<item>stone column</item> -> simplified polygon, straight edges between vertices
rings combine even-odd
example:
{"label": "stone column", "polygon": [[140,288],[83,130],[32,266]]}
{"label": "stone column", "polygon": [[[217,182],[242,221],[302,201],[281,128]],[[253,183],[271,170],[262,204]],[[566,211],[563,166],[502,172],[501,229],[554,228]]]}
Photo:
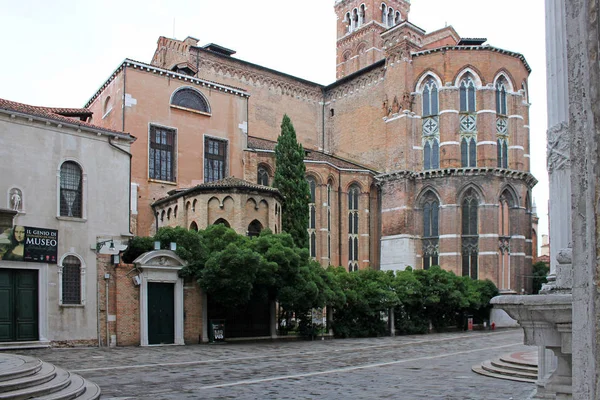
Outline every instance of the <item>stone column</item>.
{"label": "stone column", "polygon": [[547,69],[547,110],[548,120],[547,143],[547,166],[549,174],[549,185],[552,200],[549,205],[550,253],[550,273],[549,282],[553,282],[556,276],[557,261],[555,256],[563,249],[571,246],[571,216],[567,210],[571,210],[571,191],[569,182],[571,177],[570,154],[570,139],[568,125],[568,100],[567,57],[567,29],[565,23],[565,0],[546,0],[546,47]]}

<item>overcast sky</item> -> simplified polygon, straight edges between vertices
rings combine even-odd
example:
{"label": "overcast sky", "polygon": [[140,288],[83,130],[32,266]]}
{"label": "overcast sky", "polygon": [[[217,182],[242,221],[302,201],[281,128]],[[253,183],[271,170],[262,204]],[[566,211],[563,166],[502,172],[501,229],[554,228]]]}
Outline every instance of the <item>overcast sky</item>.
{"label": "overcast sky", "polygon": [[[236,57],[322,84],[330,84],[335,78],[336,17],[333,10],[334,0],[230,0],[226,2],[211,0],[108,0],[98,1],[76,0],[0,0],[0,37],[4,38],[0,69],[0,98],[36,105],[71,107],[82,107],[124,58],[129,58],[149,63],[160,35],[181,39],[190,36],[200,39],[200,44],[215,43],[237,51]],[[486,37],[490,45],[521,53],[525,56],[533,71],[529,83],[531,107],[531,171],[540,183],[533,189],[540,222],[539,234],[548,233],[547,220],[548,183],[545,165],[545,137],[546,126],[544,0],[412,0],[410,21],[429,32],[451,24],[462,37]]]}

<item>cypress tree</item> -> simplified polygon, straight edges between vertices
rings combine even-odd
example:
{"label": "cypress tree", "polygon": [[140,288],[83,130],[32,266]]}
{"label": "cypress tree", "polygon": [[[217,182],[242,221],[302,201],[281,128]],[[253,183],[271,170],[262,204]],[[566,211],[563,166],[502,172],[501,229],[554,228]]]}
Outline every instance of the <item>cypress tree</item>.
{"label": "cypress tree", "polygon": [[281,133],[278,138],[275,153],[276,165],[273,186],[277,188],[285,199],[282,209],[282,230],[290,234],[296,246],[303,248],[308,248],[309,239],[307,229],[309,221],[309,207],[310,189],[305,175],[306,171],[304,163],[304,150],[302,145],[297,142],[295,130],[289,117],[284,115],[281,126]]}

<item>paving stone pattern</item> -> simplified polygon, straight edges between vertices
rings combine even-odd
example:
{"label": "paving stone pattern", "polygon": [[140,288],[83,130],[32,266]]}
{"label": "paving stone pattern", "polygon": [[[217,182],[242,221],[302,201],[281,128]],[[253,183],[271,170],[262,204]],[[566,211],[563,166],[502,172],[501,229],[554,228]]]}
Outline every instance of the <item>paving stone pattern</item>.
{"label": "paving stone pattern", "polygon": [[75,372],[101,385],[104,400],[147,399],[402,399],[422,399],[449,400],[482,399],[524,400],[533,392],[535,385],[488,378],[471,372],[471,366],[502,354],[519,351],[532,351],[531,347],[523,346],[523,332],[519,329],[490,332],[468,332],[377,338],[316,341],[236,343],[182,346],[67,349],[49,349],[22,351],[18,353],[37,357]]}

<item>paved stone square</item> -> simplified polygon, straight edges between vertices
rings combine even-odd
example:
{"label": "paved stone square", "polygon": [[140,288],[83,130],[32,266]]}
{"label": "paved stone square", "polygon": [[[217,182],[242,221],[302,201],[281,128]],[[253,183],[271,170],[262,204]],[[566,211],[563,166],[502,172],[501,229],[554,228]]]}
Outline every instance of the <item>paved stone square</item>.
{"label": "paved stone square", "polygon": [[104,400],[149,399],[441,399],[447,400],[482,399],[523,400],[534,391],[534,385],[479,376],[471,371],[471,366],[501,354],[533,349],[523,345],[523,332],[519,329],[491,332],[467,332],[361,339],[216,344],[208,345],[150,347],[51,349],[21,351],[17,353],[38,357],[79,374],[101,385]]}

